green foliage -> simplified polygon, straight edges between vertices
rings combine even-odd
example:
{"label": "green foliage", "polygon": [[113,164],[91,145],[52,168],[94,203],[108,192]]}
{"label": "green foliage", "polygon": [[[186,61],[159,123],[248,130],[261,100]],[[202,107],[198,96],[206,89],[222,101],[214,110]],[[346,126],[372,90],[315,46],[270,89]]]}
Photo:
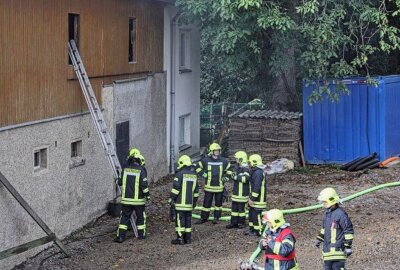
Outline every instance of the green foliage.
{"label": "green foliage", "polygon": [[[234,101],[245,101],[258,97],[266,99],[271,88],[271,78],[278,78],[283,72],[296,70],[295,79],[318,85],[318,88],[308,100],[312,103],[326,97],[336,101],[342,93],[348,93],[346,86],[338,79],[351,75],[366,76],[371,83],[374,75],[384,75],[398,72],[398,54],[400,47],[399,23],[400,7],[400,0],[308,0],[298,1],[282,0],[278,1],[254,0],[176,0],[177,5],[181,7],[183,14],[182,20],[199,23],[202,31],[202,97],[204,102],[229,100]],[[334,92],[326,83],[333,78],[338,86]]]}

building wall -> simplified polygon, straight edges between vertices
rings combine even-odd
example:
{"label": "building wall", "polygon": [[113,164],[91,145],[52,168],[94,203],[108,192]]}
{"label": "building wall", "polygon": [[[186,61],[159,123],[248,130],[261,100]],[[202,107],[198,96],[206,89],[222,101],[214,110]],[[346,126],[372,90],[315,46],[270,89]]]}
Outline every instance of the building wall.
{"label": "building wall", "polygon": [[[68,39],[68,13],[80,14],[79,49],[94,89],[99,99],[101,86],[117,79],[131,77],[138,73],[163,70],[163,11],[165,3],[143,0],[29,0],[14,0],[12,1],[0,1],[0,127],[79,112],[87,110],[86,104],[81,94],[72,66],[68,65],[67,43]],[[128,63],[129,17],[135,17],[137,21],[137,63]]]}
{"label": "building wall", "polygon": [[[177,11],[175,7],[166,7],[164,17],[164,68],[167,72],[167,130],[168,128],[167,139],[168,143],[167,147],[168,155],[170,155],[171,103],[171,87],[173,87],[175,92],[175,107],[173,144],[174,148],[174,155],[176,160],[181,154],[187,154],[192,155],[199,152],[200,144],[200,34],[198,29],[195,25],[183,26],[179,25],[179,17],[174,25],[173,36],[173,47],[171,51],[171,23]],[[190,31],[190,71],[180,72],[179,67],[179,29],[184,29]],[[182,151],[179,150],[179,116],[190,114],[191,129],[190,136],[191,147]],[[173,56],[172,67],[171,71],[171,52]]]}
{"label": "building wall", "polygon": [[[0,131],[0,170],[21,195],[58,237],[62,238],[85,225],[105,212],[107,202],[112,199],[114,194],[113,177],[91,118],[88,114],[76,116]],[[0,250],[4,250],[45,236],[45,234],[5,188],[0,184]],[[48,168],[34,173],[33,165],[34,149],[40,147],[48,147]],[[41,247],[0,261],[0,269],[8,269],[45,247]],[[74,162],[71,156],[71,142],[82,139],[82,157],[84,161],[84,165],[73,167]]]}
{"label": "building wall", "polygon": [[153,75],[135,79],[114,82],[113,85],[108,86],[103,89],[103,94],[104,116],[109,127],[113,127],[111,131],[115,138],[116,133],[115,128],[118,123],[129,121],[129,147],[137,147],[145,158],[149,181],[155,181],[168,173],[168,159],[165,145],[166,145],[166,73],[157,73]]}

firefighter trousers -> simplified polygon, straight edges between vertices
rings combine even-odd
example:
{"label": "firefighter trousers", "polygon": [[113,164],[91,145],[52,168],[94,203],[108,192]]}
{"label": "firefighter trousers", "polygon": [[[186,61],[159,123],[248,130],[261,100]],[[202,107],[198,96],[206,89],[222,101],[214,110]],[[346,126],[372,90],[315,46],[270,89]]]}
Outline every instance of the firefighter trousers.
{"label": "firefighter trousers", "polygon": [[232,201],[231,212],[231,224],[233,225],[237,225],[239,224],[244,225],[245,223],[245,205],[246,203]]}
{"label": "firefighter trousers", "polygon": [[146,234],[146,220],[145,205],[126,205],[122,204],[122,208],[119,227],[118,226],[117,236],[125,237],[127,229],[130,224],[130,219],[133,212],[134,211],[135,211],[136,217],[136,224],[138,231],[138,236],[143,238]]}
{"label": "firefighter trousers", "polygon": [[175,226],[175,230],[177,234],[178,238],[181,238],[185,240],[185,242],[190,241],[191,239],[191,234],[192,230],[191,225],[191,221],[192,211],[185,211],[177,210],[176,213]]}
{"label": "firefighter trousers", "polygon": [[205,191],[204,199],[203,204],[203,208],[201,214],[201,219],[203,220],[207,220],[210,214],[213,198],[214,196],[215,198],[215,203],[214,218],[217,220],[221,217],[222,209],[223,192],[211,192]]}
{"label": "firefighter trousers", "polygon": [[261,235],[262,233],[262,220],[261,222],[262,217],[262,213],[263,209],[253,208],[255,207],[249,207],[249,224],[250,230],[252,230],[256,232],[257,234]]}
{"label": "firefighter trousers", "polygon": [[324,270],[345,270],[345,262],[344,260],[341,260],[337,261],[324,261]]}

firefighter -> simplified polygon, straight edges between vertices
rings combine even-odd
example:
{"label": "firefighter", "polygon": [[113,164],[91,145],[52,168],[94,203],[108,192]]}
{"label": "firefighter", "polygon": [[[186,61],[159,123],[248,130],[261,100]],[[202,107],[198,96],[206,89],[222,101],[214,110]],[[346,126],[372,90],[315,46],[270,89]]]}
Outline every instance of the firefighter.
{"label": "firefighter", "polygon": [[339,206],[340,201],[337,192],[332,188],[325,188],[319,194],[318,199],[325,209],[322,227],[315,243],[315,245],[318,249],[322,243],[322,255],[324,262],[324,270],[340,270],[345,269],[345,259],[352,254],[352,244],[354,231],[352,223],[346,212]]}
{"label": "firefighter", "polygon": [[232,195],[231,218],[230,224],[226,225],[226,229],[237,228],[245,228],[245,218],[246,220],[245,206],[248,201],[249,191],[249,187],[250,175],[248,165],[248,161],[247,154],[243,151],[237,151],[234,156],[236,160],[236,165],[233,169],[231,177],[234,182],[233,186]]}
{"label": "firefighter", "polygon": [[274,209],[266,212],[262,220],[264,225],[268,226],[265,238],[260,241],[260,249],[265,250],[265,270],[295,270],[299,269],[295,253],[295,245],[296,239],[290,228],[290,224],[285,222],[285,220],[282,211]]}
{"label": "firefighter", "polygon": [[213,197],[215,197],[215,204],[214,217],[213,224],[218,224],[221,216],[222,210],[222,205],[224,189],[224,183],[229,180],[229,178],[232,172],[230,170],[230,164],[225,158],[221,157],[221,149],[220,145],[216,143],[212,143],[209,148],[209,156],[205,158],[198,162],[196,170],[196,173],[201,176],[205,179],[205,183],[204,190],[205,192],[203,204],[203,208],[201,212],[201,219],[195,223],[200,224],[207,222],[210,213]]}
{"label": "firefighter", "polygon": [[176,211],[175,227],[177,238],[171,241],[171,244],[191,244],[191,234],[192,230],[191,225],[191,220],[192,210],[195,208],[197,200],[199,196],[199,187],[196,174],[193,169],[193,165],[189,156],[183,155],[178,159],[177,166],[178,171],[175,176],[173,183],[173,187],[171,191],[169,200],[170,206],[174,206]]}
{"label": "firefighter", "polygon": [[262,223],[261,219],[263,210],[266,210],[266,182],[265,175],[263,169],[264,167],[261,156],[257,154],[254,154],[249,157],[249,163],[251,168],[250,177],[250,188],[251,192],[250,197],[248,202],[249,208],[249,230],[245,234],[256,236],[261,236],[262,230]]}
{"label": "firefighter", "polygon": [[122,176],[118,180],[118,185],[122,186],[121,191],[121,202],[122,208],[120,222],[117,233],[117,237],[113,240],[121,244],[125,239],[126,234],[132,213],[135,211],[137,219],[136,218],[136,223],[138,231],[138,239],[144,239],[146,236],[146,223],[145,202],[150,201],[150,197],[147,179],[147,175],[144,169],[140,165],[141,160],[139,152],[136,152],[128,157],[127,165],[123,170]]}

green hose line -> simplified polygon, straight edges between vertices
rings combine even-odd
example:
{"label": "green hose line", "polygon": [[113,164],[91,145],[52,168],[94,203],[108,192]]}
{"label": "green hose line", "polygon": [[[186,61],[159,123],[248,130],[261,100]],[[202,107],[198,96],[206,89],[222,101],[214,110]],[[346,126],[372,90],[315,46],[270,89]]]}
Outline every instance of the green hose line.
{"label": "green hose line", "polygon": [[[371,192],[379,190],[388,187],[393,187],[400,186],[400,181],[396,181],[398,182],[393,182],[379,185],[354,194],[346,197],[341,200],[344,202],[349,201],[356,198]],[[323,206],[319,204],[320,205],[315,205],[307,207],[291,209],[283,210],[281,211],[285,214],[296,214],[310,211],[318,209],[323,207]],[[257,249],[254,251],[249,260],[250,263],[253,263],[254,261],[258,256],[261,251],[261,250],[258,246]],[[267,227],[264,230],[263,236],[266,233]]]}

